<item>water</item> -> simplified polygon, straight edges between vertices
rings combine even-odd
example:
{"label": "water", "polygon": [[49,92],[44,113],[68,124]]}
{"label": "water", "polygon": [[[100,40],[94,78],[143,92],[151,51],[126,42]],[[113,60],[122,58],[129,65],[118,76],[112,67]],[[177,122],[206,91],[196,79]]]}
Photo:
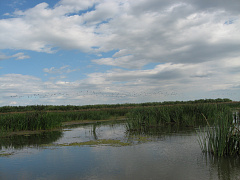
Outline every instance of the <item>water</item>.
{"label": "water", "polygon": [[[171,126],[162,128],[159,133],[154,133],[142,135],[126,133],[125,126],[123,122],[115,124],[99,124],[70,127],[64,128],[63,131],[46,132],[41,134],[24,136],[16,136],[6,139],[0,139],[1,154],[11,153],[9,156],[0,156],[0,179],[12,179],[16,180],[21,179],[36,179],[40,180],[49,179],[53,180],[70,179],[102,179],[106,180],[119,179],[138,179],[189,180],[204,180],[209,179],[213,180],[217,179],[225,180],[240,179],[240,160],[237,158],[222,158],[218,159],[203,155],[199,146],[195,129],[191,128]],[[104,145],[62,146],[68,144],[78,142],[78,143],[97,140],[110,139],[131,143],[131,145],[124,146],[118,145],[116,146],[112,144]]]}

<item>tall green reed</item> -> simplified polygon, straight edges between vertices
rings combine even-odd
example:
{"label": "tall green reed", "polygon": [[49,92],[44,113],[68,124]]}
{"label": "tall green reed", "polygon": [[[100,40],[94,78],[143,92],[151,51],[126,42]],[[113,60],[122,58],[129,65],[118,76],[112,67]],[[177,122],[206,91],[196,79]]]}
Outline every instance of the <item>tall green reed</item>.
{"label": "tall green reed", "polygon": [[200,114],[204,113],[207,118],[212,119],[217,112],[227,107],[224,106],[226,105],[208,104],[192,104],[190,105],[175,105],[171,106],[149,107],[145,107],[132,109],[128,114],[127,129],[130,130],[140,130],[146,128],[144,127],[153,126],[161,126],[168,123],[175,123],[181,125],[191,126],[195,126],[200,122],[204,122],[204,117]]}
{"label": "tall green reed", "polygon": [[0,115],[0,129],[3,131],[8,131],[6,132],[13,131],[32,130],[43,130],[55,128],[61,126],[61,122],[57,119],[53,119],[48,112],[32,112],[30,113],[20,113],[8,114],[4,114]]}
{"label": "tall green reed", "polygon": [[36,111],[34,112],[17,113],[1,114],[0,115],[0,135],[4,134],[6,132],[16,131],[29,130],[43,130],[56,128],[61,127],[62,122],[80,120],[103,120],[125,115],[128,111],[128,109],[108,109],[106,110],[97,110],[75,111],[53,112]]}
{"label": "tall green reed", "polygon": [[[209,153],[211,154],[219,157],[223,156],[227,156],[240,155],[240,139],[239,122],[234,121],[232,113],[230,110],[225,109],[222,111],[218,112],[215,116],[214,123],[213,125],[209,125],[198,132],[199,140],[198,138],[199,142],[201,148],[204,153]],[[204,117],[206,121],[207,122],[208,122],[208,118]]]}

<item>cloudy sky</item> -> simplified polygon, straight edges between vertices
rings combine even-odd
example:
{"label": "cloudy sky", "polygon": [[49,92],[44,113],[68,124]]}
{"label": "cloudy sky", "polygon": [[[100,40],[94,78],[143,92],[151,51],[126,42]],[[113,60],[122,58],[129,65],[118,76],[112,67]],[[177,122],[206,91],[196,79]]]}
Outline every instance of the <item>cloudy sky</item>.
{"label": "cloudy sky", "polygon": [[0,106],[13,105],[34,105],[38,104],[69,105],[130,103],[202,99],[209,98],[229,98],[236,101],[240,101],[240,0],[234,0],[148,0],[22,0],[0,0]]}

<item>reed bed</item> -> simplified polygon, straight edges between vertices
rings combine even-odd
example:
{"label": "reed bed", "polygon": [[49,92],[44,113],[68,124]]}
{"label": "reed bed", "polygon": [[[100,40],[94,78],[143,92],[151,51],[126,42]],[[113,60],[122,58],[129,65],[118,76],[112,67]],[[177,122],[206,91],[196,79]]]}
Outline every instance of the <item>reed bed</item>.
{"label": "reed bed", "polygon": [[53,117],[51,118],[55,118],[59,119],[62,122],[72,121],[79,120],[101,120],[114,119],[115,117],[124,116],[129,111],[126,109],[111,109],[107,110],[98,110],[80,111],[76,111],[56,112],[49,112],[49,114]]}
{"label": "reed bed", "polygon": [[134,130],[142,131],[149,127],[153,127],[160,126],[170,123],[175,123],[180,125],[191,126],[195,126],[199,123],[204,122],[204,118],[202,114],[210,120],[214,118],[215,114],[220,111],[225,111],[230,109],[226,105],[216,104],[193,104],[191,105],[180,105],[170,106],[139,108],[134,109],[130,111],[128,115],[127,128],[129,131]]}
{"label": "reed bed", "polygon": [[124,116],[128,111],[127,109],[111,109],[107,110],[97,110],[83,111],[77,112],[77,111],[55,112],[47,112],[39,111],[22,113],[18,113],[0,114],[0,136],[7,132],[19,131],[34,130],[46,130],[51,129],[58,128],[62,126],[62,122],[81,120],[106,120],[111,118],[113,119],[120,116]]}
{"label": "reed bed", "polygon": [[[224,156],[229,156],[240,155],[240,141],[239,118],[239,114],[237,114],[233,115],[232,112],[228,112],[224,111],[226,112],[219,112],[216,114],[214,123],[212,126],[208,124],[208,126],[198,132],[199,138],[199,143],[201,148],[204,153],[209,153],[215,156],[221,157]],[[208,118],[205,118],[206,122],[208,122]]]}
{"label": "reed bed", "polygon": [[61,126],[61,122],[57,119],[52,118],[52,117],[49,113],[43,112],[33,112],[29,113],[24,113],[6,114],[0,115],[0,129],[3,131],[8,132],[15,131],[34,130],[44,130],[56,128]]}
{"label": "reed bed", "polygon": [[187,126],[194,126],[197,121],[203,121],[203,117],[199,114],[203,113],[207,118],[212,117],[221,106],[219,103],[223,103],[227,105],[233,103],[228,99],[207,99],[203,100],[166,102],[156,102],[136,104],[126,104],[104,105],[73,106],[72,105],[62,106],[45,106],[41,105],[31,106],[16,106],[12,107],[8,106],[0,107],[0,136],[5,132],[29,130],[43,130],[61,127],[62,122],[80,120],[97,120],[114,119],[120,116],[125,116],[128,114],[129,119],[127,125],[129,130],[136,129],[143,129],[147,127],[160,126],[169,123],[185,124]]}
{"label": "reed bed", "polygon": [[137,108],[130,111],[128,115],[127,125],[126,125],[129,132],[135,132],[144,134],[150,132],[156,131],[169,124],[173,124],[196,127],[200,124],[206,127],[198,132],[199,142],[201,148],[203,152],[212,154],[212,155],[220,157],[223,156],[229,156],[240,155],[240,132],[239,111],[233,112],[230,107],[224,104],[197,104],[193,105],[180,105],[159,107],[141,108]]}

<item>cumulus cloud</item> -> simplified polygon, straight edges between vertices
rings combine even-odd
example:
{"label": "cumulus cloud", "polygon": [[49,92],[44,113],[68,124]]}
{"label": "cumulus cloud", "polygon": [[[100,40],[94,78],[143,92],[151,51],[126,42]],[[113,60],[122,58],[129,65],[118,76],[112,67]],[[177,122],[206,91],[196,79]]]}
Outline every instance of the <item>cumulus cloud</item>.
{"label": "cumulus cloud", "polygon": [[[99,64],[111,65],[123,67],[128,66],[123,64],[131,63],[136,64],[140,63],[140,67],[151,62],[167,63],[165,62],[182,63],[196,63],[226,58],[230,56],[239,56],[238,50],[240,46],[239,25],[239,16],[228,12],[222,9],[211,11],[203,9],[197,9],[195,4],[180,3],[172,4],[167,3],[165,7],[159,7],[158,12],[149,2],[143,3],[143,4],[135,2],[130,10],[126,8],[121,15],[113,19],[106,24],[101,25],[98,30],[99,32],[110,31],[112,36],[101,48],[110,49],[112,48],[119,49],[119,54],[123,54],[124,50],[127,55],[113,59],[107,59],[93,60]],[[231,19],[238,19],[231,24],[225,23]],[[146,9],[140,12],[138,14],[138,9]],[[154,7],[156,7],[157,2],[154,0]],[[145,3],[150,4],[145,7]]]}
{"label": "cumulus cloud", "polygon": [[36,51],[41,52],[53,53],[55,51],[51,48],[58,47],[68,49],[73,49],[71,48],[79,49],[83,51],[89,51],[92,45],[94,45],[93,41],[94,37],[94,29],[91,27],[81,26],[83,21],[81,16],[64,16],[68,13],[72,12],[71,8],[66,7],[58,6],[54,9],[50,9],[46,3],[41,3],[33,8],[25,11],[15,11],[15,18],[8,19],[4,19],[0,20],[0,35],[1,42],[0,49],[23,49]]}
{"label": "cumulus cloud", "polygon": [[[240,44],[239,25],[240,27],[239,14],[229,11],[238,7],[238,6],[227,5],[223,2],[217,3],[212,3],[208,6],[201,1],[191,1],[185,0],[180,3],[177,1],[115,1],[73,1],[75,0],[68,1],[62,0],[55,7],[50,8],[47,3],[42,3],[28,10],[14,12],[15,18],[5,19],[0,20],[0,37],[1,43],[0,48],[4,49],[9,48],[33,50],[34,51],[53,53],[55,48],[70,49],[78,49],[84,52],[105,52],[113,50],[119,50],[119,53],[127,49],[131,56],[123,56],[113,61],[109,59],[100,59],[98,64],[102,64],[126,67],[126,63],[135,63],[140,62],[140,66],[152,62],[196,63],[204,61],[210,61],[214,59],[227,57],[230,55],[239,55],[238,51]],[[234,0],[234,4],[240,4]]]}

